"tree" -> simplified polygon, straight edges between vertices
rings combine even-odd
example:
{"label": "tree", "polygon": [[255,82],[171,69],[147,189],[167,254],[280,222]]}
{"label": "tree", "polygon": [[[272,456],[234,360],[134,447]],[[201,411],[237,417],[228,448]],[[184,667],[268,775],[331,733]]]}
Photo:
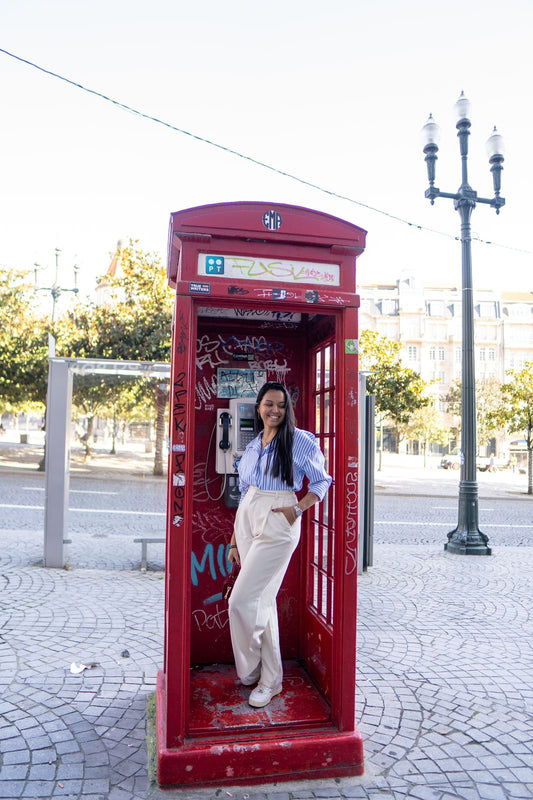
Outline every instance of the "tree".
{"label": "tree", "polygon": [[36,311],[36,297],[27,272],[10,269],[0,269],[0,404],[5,410],[26,409],[34,403],[45,404],[46,395],[48,364],[48,336],[49,328],[46,319]]}
{"label": "tree", "polygon": [[413,412],[428,405],[430,401],[425,394],[426,382],[413,370],[404,366],[401,361],[400,344],[374,331],[364,330],[360,337],[360,369],[370,373],[367,377],[367,391],[376,396],[376,410],[386,418],[391,419],[396,425],[407,424]]}
{"label": "tree", "polygon": [[526,362],[524,368],[518,371],[512,370],[507,373],[511,379],[509,382],[502,384],[499,404],[491,414],[495,427],[505,427],[509,433],[523,433],[526,441],[528,465],[528,494],[533,494],[533,362]]}
{"label": "tree", "polygon": [[448,440],[449,433],[447,428],[443,423],[441,415],[430,400],[428,406],[414,411],[408,423],[399,427],[404,437],[421,442],[424,459],[424,467],[427,467],[427,453],[428,445],[432,443],[445,444]]}
{"label": "tree", "polygon": [[[476,419],[477,441],[478,445],[483,447],[489,444],[493,434],[498,430],[499,426],[494,413],[500,404],[501,394],[501,385],[496,379],[482,379],[476,380]],[[449,391],[443,398],[448,412],[457,418],[457,431],[460,432],[461,422],[462,384],[461,380],[456,380],[450,387]]]}
{"label": "tree", "polygon": [[[104,299],[101,304],[78,306],[67,314],[58,324],[58,350],[65,356],[122,360],[169,362],[171,352],[171,324],[175,293],[167,285],[166,274],[158,257],[140,250],[137,242],[130,240],[128,245],[117,249],[114,258],[117,268],[114,277],[108,274],[98,283]],[[165,415],[169,397],[169,386],[159,380],[152,380],[147,385],[147,391],[151,391],[155,410],[156,442],[154,460],[154,475],[163,475],[163,450],[165,430]]]}
{"label": "tree", "polygon": [[[367,372],[367,392],[375,395],[377,423],[381,425],[389,418],[395,426],[407,424],[414,411],[427,405],[429,400],[425,395],[426,383],[417,372],[403,366],[401,359],[401,351],[400,344],[374,331],[364,329],[360,336],[360,369]],[[380,439],[378,470],[381,468],[383,445],[383,434]]]}

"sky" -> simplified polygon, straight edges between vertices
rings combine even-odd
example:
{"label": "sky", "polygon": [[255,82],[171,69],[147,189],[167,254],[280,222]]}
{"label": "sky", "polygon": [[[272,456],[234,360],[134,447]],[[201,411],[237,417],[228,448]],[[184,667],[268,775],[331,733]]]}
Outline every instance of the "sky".
{"label": "sky", "polygon": [[299,204],[341,217],[368,230],[367,249],[358,262],[358,281],[394,281],[404,270],[432,283],[461,281],[460,220],[450,199],[425,200],[427,178],[420,131],[431,111],[442,129],[436,184],[443,191],[456,192],[462,180],[453,106],[462,90],[472,102],[468,181],[481,197],[492,197],[492,180],[484,144],[496,124],[507,145],[501,191],[507,202],[499,216],[488,206],[479,204],[472,215],[472,235],[494,244],[473,243],[474,287],[531,291],[533,252],[530,217],[532,103],[531,98],[533,10],[532,0],[402,0],[268,0],[193,0],[126,0],[0,0],[0,48],[140,111],[353,200],[339,199],[122,109],[0,52],[0,266],[32,269],[40,264],[39,285],[47,287],[54,278],[55,248],[61,249],[59,281],[64,288],[73,287],[73,265],[78,265],[81,290],[90,295],[119,239],[137,239],[142,249],[158,253],[165,264],[169,216],[172,211],[209,203],[248,200]]}

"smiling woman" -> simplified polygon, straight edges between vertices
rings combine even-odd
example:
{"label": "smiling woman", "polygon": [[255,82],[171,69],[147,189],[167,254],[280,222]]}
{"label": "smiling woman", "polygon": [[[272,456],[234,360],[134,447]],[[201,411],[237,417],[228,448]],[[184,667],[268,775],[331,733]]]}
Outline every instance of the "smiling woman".
{"label": "smiling woman", "polygon": [[[326,473],[324,458],[313,434],[296,428],[293,408],[286,389],[282,384],[267,381],[258,392],[255,408],[255,423],[258,434],[247,447],[239,464],[239,481],[241,497],[229,550],[229,559],[240,564],[241,568],[229,601],[229,616],[231,637],[237,672],[244,686],[258,685],[250,694],[248,702],[252,707],[265,707],[282,689],[283,672],[280,649],[276,599],[292,555],[299,542],[303,512],[323,499],[333,479]],[[301,489],[304,477],[309,479],[309,491],[298,501],[295,493]]]}

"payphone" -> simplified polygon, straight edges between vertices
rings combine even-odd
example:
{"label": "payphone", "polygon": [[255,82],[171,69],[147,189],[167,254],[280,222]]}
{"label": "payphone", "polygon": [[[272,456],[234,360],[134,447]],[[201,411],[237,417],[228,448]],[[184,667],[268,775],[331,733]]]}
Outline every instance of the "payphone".
{"label": "payphone", "polygon": [[231,398],[229,404],[229,408],[219,410],[216,443],[216,472],[220,474],[237,474],[238,462],[247,446],[256,435],[254,431],[255,409],[255,399],[245,398]]}
{"label": "payphone", "polygon": [[[169,478],[168,488],[164,667],[157,679],[158,779],[164,785],[214,785],[362,774],[363,766],[362,738],[355,724],[355,647],[358,507],[358,350],[355,259],[364,250],[365,232],[353,224],[319,212],[287,205],[250,202],[209,205],[177,212],[171,216],[168,269],[169,281],[176,290],[172,353]],[[238,500],[237,461],[253,435],[254,406],[258,390],[268,380],[285,384],[300,428],[311,431],[317,439],[333,482],[323,502],[305,512],[299,545],[291,561],[278,596],[278,612],[285,679],[282,693],[264,709],[253,709],[246,703],[249,691],[236,679],[222,586],[231,566],[226,559]]]}
{"label": "payphone", "polygon": [[227,508],[235,508],[239,505],[240,495],[238,484],[238,464],[247,446],[255,436],[254,426],[255,418],[255,399],[234,397],[229,400],[229,408],[222,408],[217,411],[218,421],[215,426],[216,435],[215,450],[215,467],[216,473],[223,476],[220,493],[216,498],[210,493],[207,475],[208,462],[210,456],[209,447],[205,471],[205,485],[206,491],[211,500],[218,500],[222,499]]}

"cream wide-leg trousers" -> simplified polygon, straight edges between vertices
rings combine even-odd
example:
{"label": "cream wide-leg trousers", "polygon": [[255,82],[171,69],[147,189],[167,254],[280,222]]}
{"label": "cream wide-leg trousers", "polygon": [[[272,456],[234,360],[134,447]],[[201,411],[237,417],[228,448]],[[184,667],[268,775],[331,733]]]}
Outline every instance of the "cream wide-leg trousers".
{"label": "cream wide-leg trousers", "polygon": [[283,672],[279,640],[279,631],[276,598],[293,553],[300,539],[301,516],[291,527],[282,512],[272,512],[272,508],[294,506],[298,499],[293,492],[263,491],[250,486],[238,509],[235,520],[235,536],[241,562],[241,569],[229,600],[229,617],[231,638],[237,673],[241,680],[248,681],[256,676],[265,687],[276,688],[282,685]]}

